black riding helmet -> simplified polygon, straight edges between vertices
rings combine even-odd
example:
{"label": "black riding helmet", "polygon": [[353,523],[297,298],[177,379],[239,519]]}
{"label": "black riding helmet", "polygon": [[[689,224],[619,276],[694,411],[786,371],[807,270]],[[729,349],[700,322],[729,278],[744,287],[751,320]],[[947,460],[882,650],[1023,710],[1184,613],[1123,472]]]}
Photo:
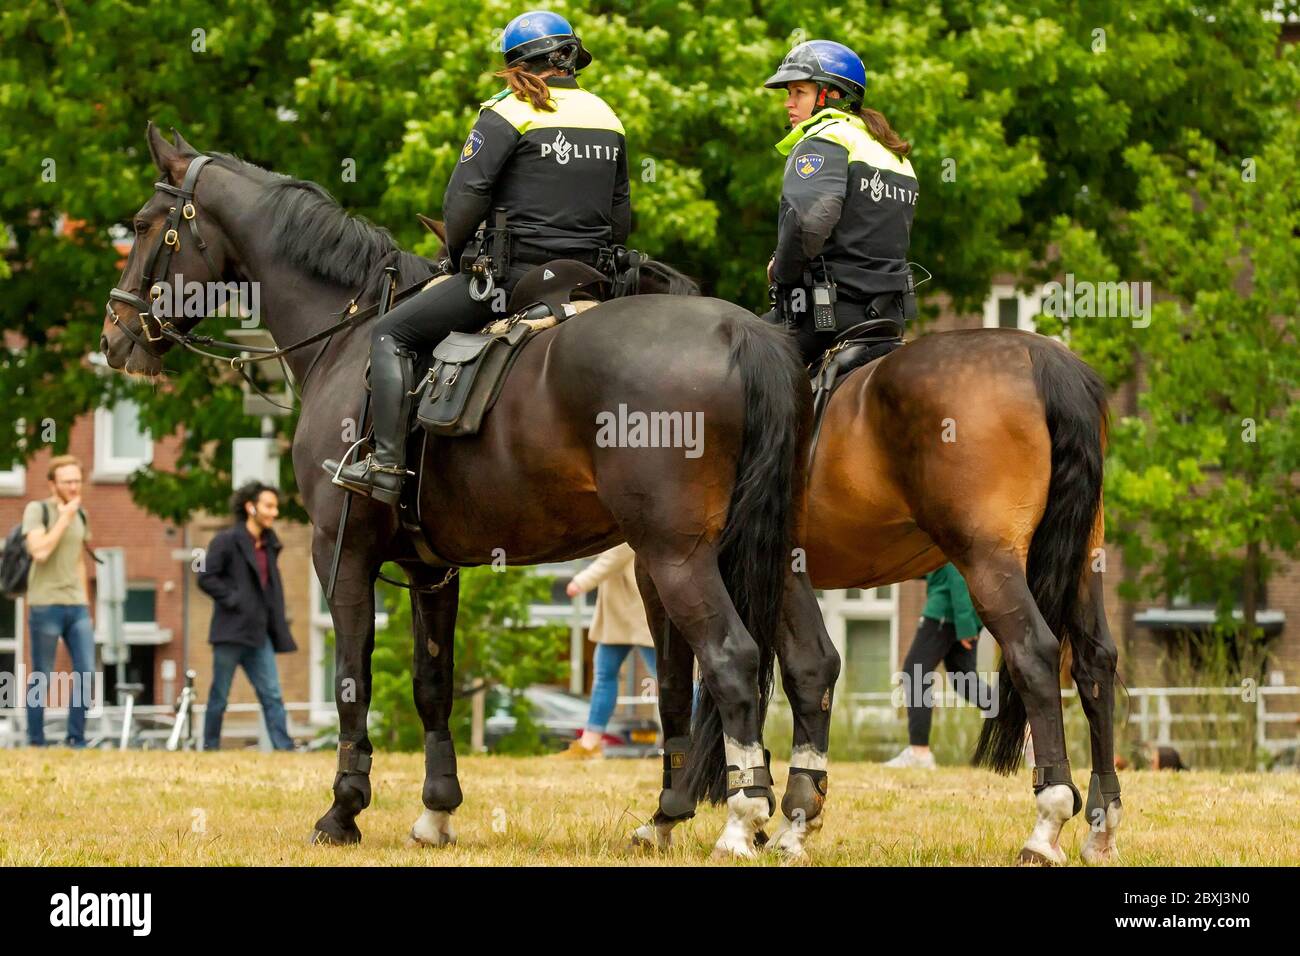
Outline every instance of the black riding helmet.
{"label": "black riding helmet", "polygon": [[840,43],[824,40],[814,40],[799,44],[789,52],[776,72],[763,83],[766,88],[785,88],[793,81],[811,81],[818,86],[818,109],[826,106],[825,89],[830,88],[838,89],[845,98],[843,105],[856,106],[861,104],[865,95],[866,71],[861,59],[852,50]]}
{"label": "black riding helmet", "polygon": [[501,38],[507,67],[530,61],[543,60],[550,65],[575,73],[591,64],[592,58],[565,18],[549,11],[530,11],[515,18],[506,27]]}

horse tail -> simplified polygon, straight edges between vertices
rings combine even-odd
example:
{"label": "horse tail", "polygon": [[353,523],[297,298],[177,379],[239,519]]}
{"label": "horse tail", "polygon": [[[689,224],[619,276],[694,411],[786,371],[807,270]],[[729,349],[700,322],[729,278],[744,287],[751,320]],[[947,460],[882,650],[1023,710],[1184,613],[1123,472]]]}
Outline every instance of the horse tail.
{"label": "horse tail", "polygon": [[[1033,534],[1027,560],[1027,582],[1033,598],[1048,627],[1065,649],[1067,641],[1095,645],[1100,638],[1089,622],[1085,574],[1089,551],[1100,530],[1104,455],[1108,417],[1104,383],[1094,370],[1065,347],[1049,339],[1034,342],[1031,352],[1036,390],[1043,403],[1051,445],[1051,473],[1046,508]],[[1019,767],[1028,717],[1023,701],[1015,689],[1004,658],[999,671],[999,708],[996,716],[985,720],[972,762],[1008,775]],[[1087,660],[1103,659],[1089,653]]]}
{"label": "horse tail", "polygon": [[[792,544],[794,505],[803,483],[800,450],[806,448],[808,427],[802,397],[809,393],[806,377],[790,337],[780,328],[752,318],[739,318],[732,323],[729,369],[739,368],[745,402],[742,442],[727,520],[719,542],[719,564],[725,585],[740,617],[759,647],[759,711],[761,727],[772,692],[776,641]],[[692,756],[688,762],[687,789],[696,802],[707,798],[717,805],[726,795],[726,763],[721,715],[707,688],[701,687],[692,728]]]}

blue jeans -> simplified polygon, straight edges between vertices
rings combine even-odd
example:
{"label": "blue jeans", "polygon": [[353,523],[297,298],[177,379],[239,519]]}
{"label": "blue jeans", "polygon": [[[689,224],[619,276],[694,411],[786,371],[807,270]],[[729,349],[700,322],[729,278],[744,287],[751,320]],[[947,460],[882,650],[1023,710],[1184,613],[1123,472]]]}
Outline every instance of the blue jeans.
{"label": "blue jeans", "polygon": [[597,733],[602,732],[608,724],[614,710],[618,694],[618,678],[621,667],[630,652],[636,646],[651,675],[657,676],[654,648],[632,645],[598,644],[595,649],[593,663],[593,686],[588,720],[586,730]]}
{"label": "blue jeans", "polygon": [[33,672],[27,686],[27,732],[29,745],[44,746],[44,709],[49,697],[47,675],[51,675],[59,639],[64,639],[70,652],[73,674],[81,676],[73,683],[67,727],[67,742],[74,746],[85,746],[85,707],[91,693],[95,660],[94,636],[88,606],[79,604],[31,605],[29,616]]}
{"label": "blue jeans", "polygon": [[229,691],[237,666],[242,665],[263,710],[272,745],[278,750],[293,750],[294,743],[287,730],[286,715],[280,689],[273,647],[269,635],[256,649],[242,644],[224,643],[213,645],[213,679],[204,718],[204,749],[219,750],[221,729]]}

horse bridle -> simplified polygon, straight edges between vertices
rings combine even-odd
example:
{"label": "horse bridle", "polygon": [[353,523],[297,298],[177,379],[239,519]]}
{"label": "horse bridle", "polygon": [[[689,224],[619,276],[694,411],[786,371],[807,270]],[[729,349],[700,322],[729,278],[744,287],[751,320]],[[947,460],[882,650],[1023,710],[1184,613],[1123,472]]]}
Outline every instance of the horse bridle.
{"label": "horse bridle", "polygon": [[171,337],[168,332],[180,332],[153,313],[152,302],[162,294],[162,283],[169,280],[167,273],[172,255],[181,250],[180,229],[182,220],[188,223],[191,237],[210,269],[214,281],[221,277],[197,228],[197,212],[194,203],[195,186],[200,172],[212,160],[212,156],[200,155],[192,159],[180,188],[163,181],[155,182],[155,190],[170,194],[179,201],[169,209],[164,231],[147,258],[142,273],[141,294],[148,290],[149,302],[138,294],[114,287],[110,293],[110,299],[125,303],[137,310],[140,326],[138,334],[121,321],[114,310],[109,309],[110,319],[131,341],[156,358],[163,357],[154,344]]}

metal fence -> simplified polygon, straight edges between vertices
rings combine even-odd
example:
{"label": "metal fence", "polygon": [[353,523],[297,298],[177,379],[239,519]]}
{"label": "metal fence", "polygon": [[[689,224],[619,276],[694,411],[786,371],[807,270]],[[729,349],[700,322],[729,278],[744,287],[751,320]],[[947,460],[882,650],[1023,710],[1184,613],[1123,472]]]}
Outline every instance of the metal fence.
{"label": "metal fence", "polygon": [[[221,737],[222,741],[256,742],[261,750],[272,750],[260,703],[230,703],[226,708]],[[175,718],[175,709],[166,705],[133,705],[132,710],[133,730],[130,737],[131,746],[162,749],[171,733]],[[118,747],[125,714],[125,707],[115,705],[98,708],[86,720],[86,738],[91,745]],[[311,722],[312,703],[286,703],[289,735],[297,741],[310,740],[320,733],[322,726]],[[9,749],[26,743],[26,712],[20,709],[0,709],[0,747]],[[67,707],[52,707],[45,710],[46,740],[56,742],[63,737],[68,712]],[[191,733],[197,746],[202,749],[202,732],[205,704],[194,704]],[[255,716],[255,722],[244,720],[250,715]]]}
{"label": "metal fence", "polygon": [[[1126,726],[1147,743],[1176,747],[1218,747],[1224,743],[1217,731],[1219,724],[1253,723],[1254,744],[1260,752],[1274,754],[1300,745],[1300,686],[1248,686],[1216,688],[1166,687],[1128,688],[1128,706],[1119,708],[1121,718],[1127,713]],[[843,694],[836,703],[846,710],[850,726],[902,724],[906,714],[896,703],[896,691]],[[263,750],[271,749],[260,706],[255,703],[228,704],[221,739],[257,743]],[[162,747],[171,732],[175,711],[166,705],[136,705],[133,710],[136,729],[131,738],[139,745]],[[124,708],[106,706],[87,720],[87,738],[116,744],[121,734]],[[323,725],[311,722],[312,703],[286,703],[290,735],[299,742],[319,735]],[[25,741],[25,712],[19,709],[0,709],[0,747],[22,746]],[[936,707],[971,707],[949,687],[934,690]],[[658,703],[652,695],[619,695],[618,704],[623,707]],[[67,716],[66,708],[46,709],[47,730],[57,729]],[[204,704],[194,705],[193,734],[201,747]],[[772,707],[788,709],[788,702],[778,693]],[[1063,699],[1077,698],[1076,689],[1062,689]],[[256,723],[238,719],[254,714]],[[1199,728],[1202,732],[1193,737],[1186,734]],[[1207,726],[1215,728],[1216,733],[1203,733]]]}
{"label": "metal fence", "polygon": [[[1300,745],[1300,686],[1258,686],[1252,685],[1217,688],[1174,687],[1127,688],[1123,693],[1128,699],[1127,709],[1122,703],[1117,709],[1119,718],[1146,743],[1175,747],[1217,747],[1224,744],[1217,733],[1186,736],[1187,730],[1253,721],[1253,738],[1259,752],[1274,754]],[[837,698],[837,705],[847,708],[849,725],[855,729],[862,724],[891,725],[905,721],[905,712],[897,704],[897,691],[848,693]],[[947,686],[934,689],[935,707],[972,707]],[[1062,697],[1067,700],[1077,698],[1076,688],[1062,689]],[[774,706],[789,709],[784,696],[774,699]]]}

